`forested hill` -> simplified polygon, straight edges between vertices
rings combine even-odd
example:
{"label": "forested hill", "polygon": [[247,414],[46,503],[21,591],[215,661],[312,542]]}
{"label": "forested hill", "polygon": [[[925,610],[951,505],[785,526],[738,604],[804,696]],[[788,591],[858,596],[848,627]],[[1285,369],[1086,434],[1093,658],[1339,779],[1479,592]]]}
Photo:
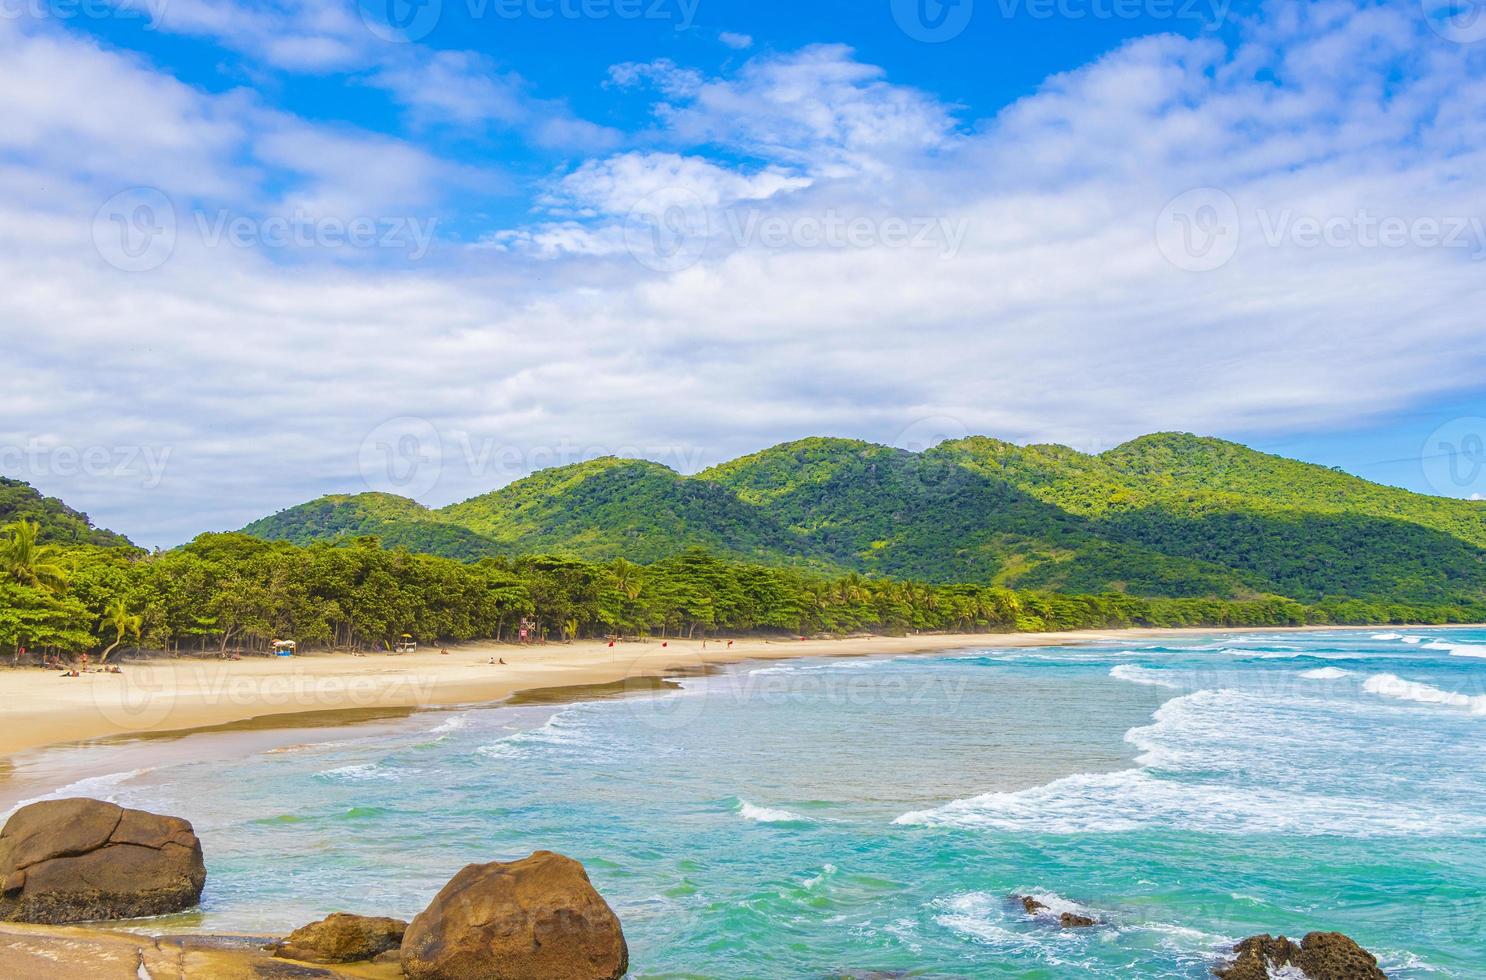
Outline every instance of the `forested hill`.
{"label": "forested hill", "polygon": [[1143,437],[1097,456],[1058,446],[1019,446],[980,436],[951,441],[919,454],[858,441],[815,437],[774,447],[686,477],[656,463],[609,458],[543,471],[498,490],[437,511],[385,493],[331,496],[292,508],[244,528],[255,536],[301,543],[375,534],[384,544],[469,560],[488,555],[550,553],[591,560],[655,561],[698,546],[731,558],[829,571],[855,571],[935,582],[975,582],[1028,589],[1233,598],[1270,594],[1311,601],[1334,595],[1416,602],[1470,602],[1486,599],[1486,504],[1418,495],[1216,439],[1169,433]]}
{"label": "forested hill", "polygon": [[75,510],[56,498],[44,496],[29,484],[19,480],[0,477],[0,526],[22,520],[33,522],[38,526],[40,541],[44,543],[71,544],[90,544],[108,547],[134,547],[127,538],[114,532],[94,527],[90,518],[85,514]]}

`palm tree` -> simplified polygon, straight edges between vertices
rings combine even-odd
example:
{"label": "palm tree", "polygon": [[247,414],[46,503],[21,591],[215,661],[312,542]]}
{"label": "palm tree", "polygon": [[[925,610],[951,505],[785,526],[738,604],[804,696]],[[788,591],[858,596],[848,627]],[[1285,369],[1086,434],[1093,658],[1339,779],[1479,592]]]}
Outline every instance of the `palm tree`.
{"label": "palm tree", "polygon": [[66,586],[69,570],[60,559],[61,551],[55,544],[38,544],[39,526],[34,522],[22,520],[5,526],[0,532],[0,573],[24,585],[60,592]]}
{"label": "palm tree", "polygon": [[622,558],[618,558],[612,563],[610,571],[616,587],[632,602],[637,600],[642,590],[642,581],[638,568],[633,564]]}
{"label": "palm tree", "polygon": [[124,601],[116,598],[105,610],[101,626],[114,628],[115,640],[102,653],[99,660],[100,664],[105,663],[109,655],[131,634],[138,640],[142,627],[142,617],[129,613]]}

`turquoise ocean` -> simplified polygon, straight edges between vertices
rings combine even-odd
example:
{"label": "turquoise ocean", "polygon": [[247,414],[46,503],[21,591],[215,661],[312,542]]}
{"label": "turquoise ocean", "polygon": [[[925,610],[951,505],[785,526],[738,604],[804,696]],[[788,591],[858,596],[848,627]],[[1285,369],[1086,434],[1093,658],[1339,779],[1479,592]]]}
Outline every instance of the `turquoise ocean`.
{"label": "turquoise ocean", "polygon": [[[203,838],[210,873],[201,913],[143,927],[276,934],[336,910],[412,917],[461,865],[553,849],[581,860],[625,925],[634,977],[800,978],[882,974],[933,977],[1202,977],[1235,940],[1257,932],[1344,931],[1378,955],[1390,977],[1486,977],[1486,630],[1396,629],[1371,632],[1237,633],[1063,647],[972,649],[947,654],[742,663],[712,675],[675,678],[662,692],[557,705],[471,707],[418,714],[388,724],[317,730],[308,742],[118,772],[59,788],[59,795],[94,795],[191,818]],[[1075,931],[1027,915],[1010,895],[1034,894],[1054,910],[1083,909],[1102,925]]]}

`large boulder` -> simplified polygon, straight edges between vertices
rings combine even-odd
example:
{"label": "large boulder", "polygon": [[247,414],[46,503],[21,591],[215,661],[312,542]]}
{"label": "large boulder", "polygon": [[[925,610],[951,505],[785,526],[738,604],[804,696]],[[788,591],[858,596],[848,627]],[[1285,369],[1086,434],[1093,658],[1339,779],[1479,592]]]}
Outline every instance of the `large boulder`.
{"label": "large boulder", "polygon": [[65,799],[33,803],[15,812],[0,832],[0,920],[53,924],[157,915],[184,910],[198,903],[206,875],[200,843],[188,821],[89,799]]}
{"label": "large boulder", "polygon": [[454,876],[408,927],[401,948],[401,964],[409,980],[616,980],[628,969],[628,951],[618,918],[591,884],[581,863],[553,852],[539,851],[520,861],[467,866]]}
{"label": "large boulder", "polygon": [[1267,934],[1249,937],[1234,947],[1235,959],[1227,966],[1214,968],[1215,975],[1223,980],[1268,980],[1272,970],[1287,967],[1296,968],[1311,980],[1386,980],[1386,974],[1378,968],[1376,959],[1347,936],[1336,932],[1310,932],[1298,944],[1283,936],[1273,937]]}
{"label": "large boulder", "polygon": [[408,924],[403,920],[381,917],[367,917],[343,913],[334,913],[326,918],[294,930],[285,940],[269,947],[275,956],[315,963],[346,963],[370,960],[385,952],[399,948]]}

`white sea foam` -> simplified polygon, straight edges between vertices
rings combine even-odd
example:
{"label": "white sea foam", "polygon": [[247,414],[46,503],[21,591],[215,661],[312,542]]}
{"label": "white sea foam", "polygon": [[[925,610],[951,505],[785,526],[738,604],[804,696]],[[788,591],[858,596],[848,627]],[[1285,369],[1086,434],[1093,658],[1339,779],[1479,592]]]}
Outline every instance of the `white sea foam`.
{"label": "white sea foam", "polygon": [[820,873],[804,881],[803,886],[808,890],[813,890],[836,875],[838,871],[837,865],[827,863],[823,865]]}
{"label": "white sea foam", "polygon": [[478,747],[475,752],[486,757],[505,759],[518,758],[541,750],[582,751],[586,759],[600,761],[612,757],[613,739],[595,739],[589,720],[594,703],[579,703],[552,714],[542,725],[506,736],[493,743]]}
{"label": "white sea foam", "polygon": [[739,800],[735,812],[744,819],[760,823],[793,823],[808,822],[807,818],[788,810],[759,806],[752,804],[745,800]]}
{"label": "white sea foam", "polygon": [[1408,681],[1394,674],[1379,674],[1368,678],[1363,685],[1364,691],[1382,696],[1421,703],[1464,709],[1475,715],[1486,715],[1486,695],[1473,696],[1444,690],[1424,683]]}
{"label": "white sea foam", "polygon": [[1355,654],[1346,653],[1311,651],[1266,652],[1254,654],[1255,659],[1268,660],[1282,660],[1306,658],[1311,659],[1336,660],[1355,659]]}
{"label": "white sea foam", "polygon": [[970,939],[1007,950],[1041,950],[1050,942],[1075,938],[1078,930],[1040,930],[1033,934],[1018,931],[1008,927],[1012,921],[1007,912],[1008,900],[1005,896],[981,892],[967,892],[937,900],[932,904],[940,912],[934,917],[937,923]]}
{"label": "white sea foam", "polygon": [[1465,833],[1486,827],[1486,816],[1446,801],[1417,800],[1407,805],[1373,796],[1364,784],[1317,779],[1321,747],[1355,729],[1368,715],[1358,702],[1296,696],[1268,697],[1259,691],[1202,690],[1168,700],[1154,715],[1153,724],[1128,731],[1125,740],[1141,750],[1137,768],[1108,773],[1077,774],[1026,790],[989,793],[901,815],[896,824],[1042,834],[1122,833],[1154,828],[1202,833],[1384,836]]}
{"label": "white sea foam", "polygon": [[[1245,787],[1157,778],[1145,770],[1125,770],[1113,773],[1073,775],[1033,789],[1007,793],[992,793],[897,817],[895,824],[1067,835],[1130,832],[1151,828],[1207,833],[1244,834],[1284,833],[1302,836],[1344,834],[1357,837],[1419,835],[1457,832],[1461,829],[1437,814],[1426,814],[1375,801],[1333,795],[1292,793],[1256,786]],[[1479,820],[1466,820],[1472,827],[1481,824]]]}
{"label": "white sea foam", "polygon": [[1059,918],[1064,912],[1099,919],[1100,915],[1094,910],[1049,891],[1038,889],[1019,889],[1014,894],[1031,898],[1044,907],[1031,916],[1035,918]]}
{"label": "white sea foam", "polygon": [[321,771],[315,775],[335,781],[363,781],[396,782],[404,778],[401,771],[386,768],[374,763],[349,765]]}
{"label": "white sea foam", "polygon": [[1395,632],[1382,632],[1384,633],[1373,634],[1371,638],[1375,640],[1383,641],[1396,640],[1400,640],[1404,639],[1403,635]]}
{"label": "white sea foam", "polygon": [[1334,667],[1325,667],[1309,670],[1301,673],[1301,678],[1316,680],[1332,680],[1347,676],[1351,673],[1346,670]]}
{"label": "white sea foam", "polygon": [[444,735],[465,728],[471,722],[468,714],[459,714],[450,717],[429,730],[429,734]]}
{"label": "white sea foam", "polygon": [[19,801],[10,810],[3,814],[3,818],[7,818],[22,807],[38,802],[77,797],[100,799],[109,802],[114,802],[114,795],[110,791],[123,784],[152,771],[152,766],[96,776],[87,777],[65,785],[47,794]]}
{"label": "white sea foam", "polygon": [[1486,658],[1486,645],[1454,643],[1436,640],[1425,644],[1423,648],[1447,652],[1452,656],[1476,658]]}
{"label": "white sea foam", "polygon": [[1403,636],[1401,641],[1407,644],[1419,644],[1423,642],[1424,638],[1419,636]]}
{"label": "white sea foam", "polygon": [[1141,685],[1156,686],[1173,689],[1180,689],[1183,685],[1171,679],[1162,671],[1154,670],[1133,664],[1120,664],[1110,668],[1109,675],[1114,678]]}

